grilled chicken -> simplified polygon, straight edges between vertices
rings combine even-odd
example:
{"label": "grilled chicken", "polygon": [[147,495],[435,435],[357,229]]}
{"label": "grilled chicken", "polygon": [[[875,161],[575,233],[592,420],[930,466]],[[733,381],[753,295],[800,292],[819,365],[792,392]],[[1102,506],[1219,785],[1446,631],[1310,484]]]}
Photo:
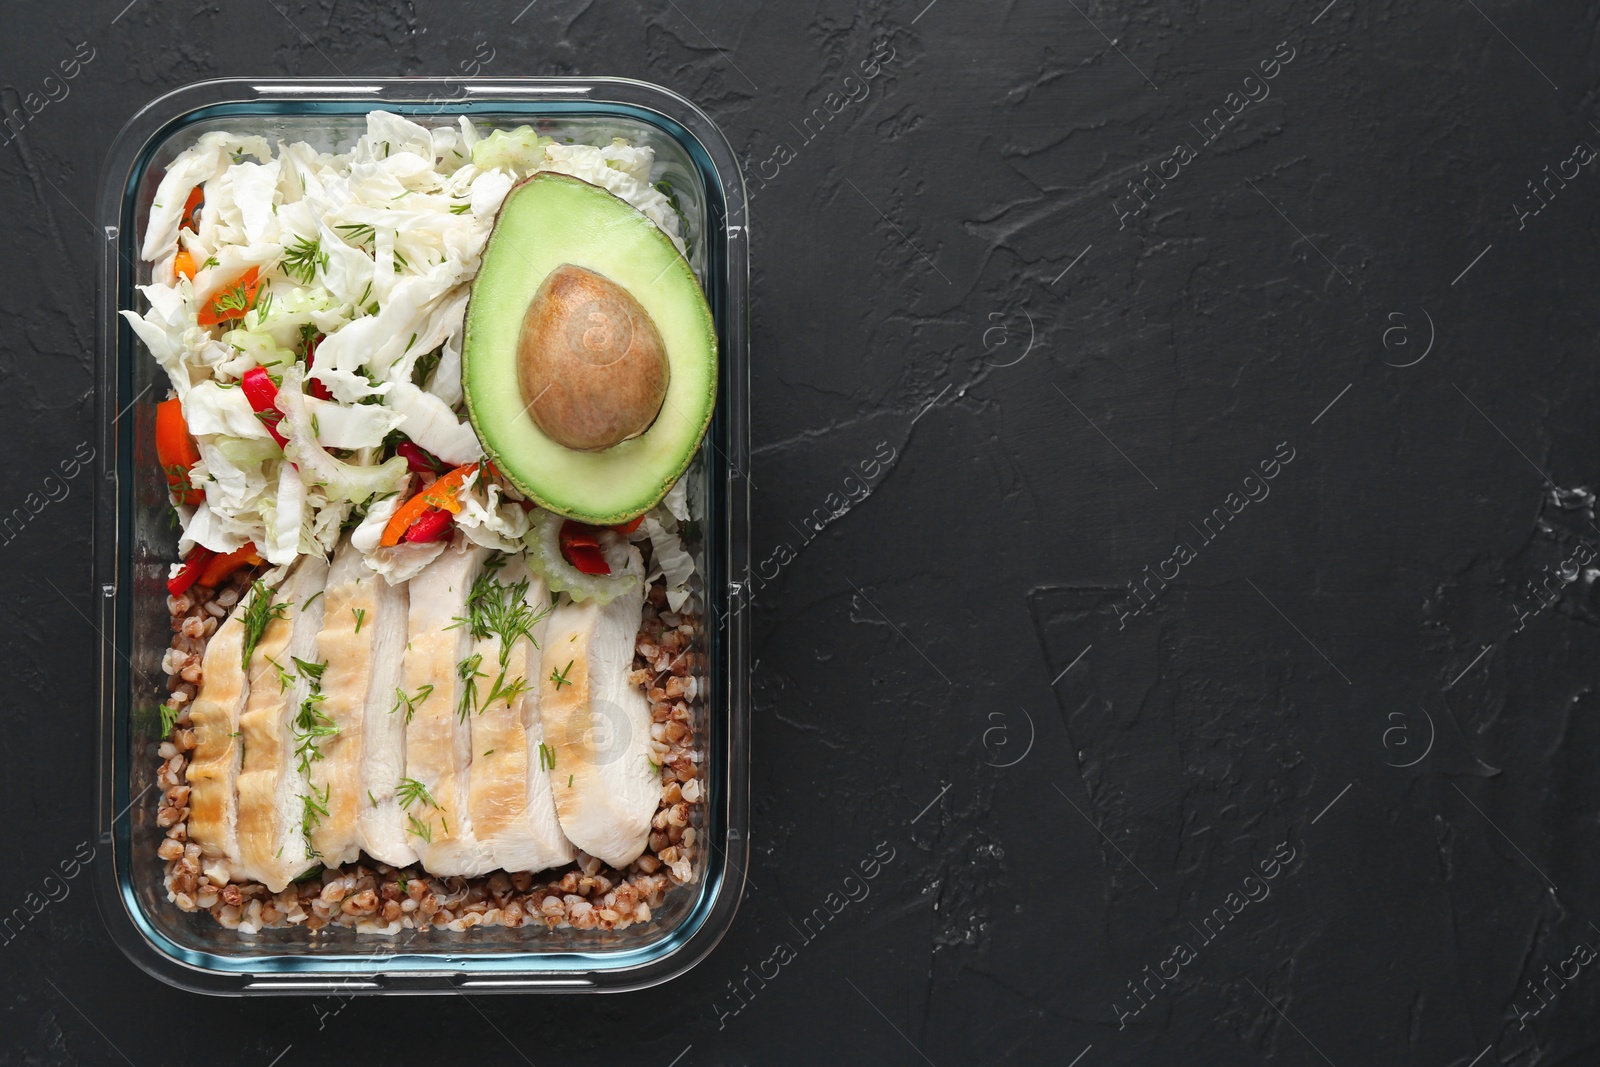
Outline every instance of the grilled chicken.
{"label": "grilled chicken", "polygon": [[[360,817],[378,806],[378,793],[369,796],[362,777],[365,755],[372,747],[365,736],[369,728],[384,729],[404,644],[404,629],[388,618],[389,626],[380,626],[380,614],[403,617],[404,587],[382,607],[379,600],[389,584],[364,564],[362,553],[346,541],[333,558],[324,599],[324,621],[317,639],[321,716],[327,720],[320,725],[335,732],[322,738],[309,770],[313,794],[326,797],[327,812],[313,830],[312,845],[325,865],[336,866],[356,859],[363,845]],[[391,791],[396,778],[386,774],[381,780]]]}
{"label": "grilled chicken", "polygon": [[359,593],[352,593],[349,615],[354,629],[355,611],[365,611],[358,638],[372,642],[367,647],[369,673],[363,715],[363,748],[360,765],[360,792],[357,800],[359,839],[369,857],[400,868],[415,862],[416,856],[407,833],[407,821],[395,791],[405,773],[406,712],[397,695],[403,683],[408,634],[408,584],[393,585],[362,566],[358,583]]}
{"label": "grilled chicken", "polygon": [[552,789],[562,831],[575,846],[619,869],[627,866],[643,852],[661,792],[658,770],[652,766],[649,729],[651,722],[646,697],[629,679],[643,606],[643,566],[638,550],[629,546],[628,571],[637,577],[633,590],[600,607],[591,601],[576,604],[563,601],[553,612],[546,633],[539,694],[545,741],[553,751]]}
{"label": "grilled chicken", "polygon": [[[550,786],[549,761],[553,754],[543,743],[543,726],[538,710],[538,680],[551,600],[544,579],[530,573],[520,556],[499,570],[487,572],[478,585],[480,613],[486,609],[500,624],[474,640],[473,653],[480,656],[488,687],[480,686],[480,703],[470,721],[472,748],[468,802],[473,834],[492,850],[495,866],[506,871],[538,871],[570,862],[576,853],[559,826]],[[514,638],[508,649],[502,640],[508,635]]]}
{"label": "grilled chicken", "polygon": [[248,692],[248,681],[242,658],[245,633],[243,618],[256,594],[254,587],[243,595],[231,616],[215,632],[206,646],[203,659],[204,681],[190,709],[190,719],[196,743],[186,777],[190,788],[188,838],[201,846],[203,872],[219,885],[244,878],[239,855],[237,781],[241,765],[240,720]]}
{"label": "grilled chicken", "polygon": [[301,669],[294,660],[312,662],[316,655],[316,639],[323,620],[323,596],[328,564],[317,556],[302,557],[283,584],[274,605],[282,609],[266,624],[248,665],[249,691],[240,721],[244,751],[238,782],[238,842],[241,865],[247,875],[277,893],[310,866],[314,858],[307,838],[320,813],[326,811],[326,796],[314,794],[301,764],[308,758],[304,746],[321,742],[314,729],[316,705],[312,673]]}
{"label": "grilled chicken", "polygon": [[470,720],[488,682],[466,622],[469,596],[486,554],[484,550],[463,540],[453,545],[409,581],[409,638],[404,661],[403,714],[409,716],[405,739],[405,778],[396,786],[412,845],[426,870],[433,874],[473,876],[495,869],[492,851],[474,837],[468,802],[469,770],[473,752]]}

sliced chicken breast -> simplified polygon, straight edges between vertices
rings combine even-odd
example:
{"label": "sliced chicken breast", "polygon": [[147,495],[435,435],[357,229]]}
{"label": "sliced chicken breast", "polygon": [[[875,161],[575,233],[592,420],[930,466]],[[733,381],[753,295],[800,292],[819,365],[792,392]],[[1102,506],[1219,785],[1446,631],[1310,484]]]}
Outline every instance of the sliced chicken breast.
{"label": "sliced chicken breast", "polygon": [[366,612],[358,637],[371,639],[368,653],[370,674],[363,714],[363,747],[360,769],[361,791],[357,802],[360,845],[373,859],[401,868],[417,861],[407,830],[407,818],[395,793],[405,773],[406,704],[401,700],[408,635],[408,583],[393,584],[367,570],[359,580],[361,593],[351,601],[351,619],[357,610]]}
{"label": "sliced chicken breast", "polygon": [[575,604],[564,601],[556,607],[548,624],[541,673],[539,698],[546,743],[553,751],[554,765],[550,773],[556,809],[564,833],[575,846],[615,867],[624,868],[643,852],[661,793],[659,772],[652,764],[649,708],[644,694],[629,680],[644,601],[642,560],[637,549],[629,546],[628,571],[638,577],[634,589],[602,607],[591,601]]}
{"label": "sliced chicken breast", "polygon": [[[521,556],[481,579],[478,588],[501,625],[493,632],[474,641],[473,652],[481,656],[482,669],[489,676],[487,688],[480,686],[481,702],[471,720],[472,757],[468,801],[473,834],[492,850],[495,866],[510,872],[538,871],[571,862],[576,852],[559,827],[550,786],[549,765],[554,752],[543,744],[543,726],[538,710],[538,680],[550,606],[549,590],[542,578],[530,574]],[[513,637],[509,647],[503,641],[507,635]]]}
{"label": "sliced chicken breast", "polygon": [[240,720],[249,690],[243,655],[245,636],[244,618],[257,594],[255,588],[246,591],[230,617],[215,632],[207,644],[203,658],[204,681],[189,711],[196,744],[186,777],[190,788],[188,837],[202,848],[202,870],[217,884],[244,879],[245,873],[240,863],[237,829],[238,806],[236,788],[241,765]]}
{"label": "sliced chicken breast", "polygon": [[357,859],[362,845],[358,818],[363,808],[373,808],[375,797],[367,797],[362,782],[368,697],[374,680],[374,642],[377,632],[377,587],[388,584],[365,564],[360,552],[347,541],[338,549],[328,573],[322,627],[317,639],[317,676],[313,684],[322,698],[314,714],[319,727],[333,732],[321,737],[309,766],[313,794],[326,797],[327,813],[314,828],[311,845],[324,864],[335,867]]}
{"label": "sliced chicken breast", "polygon": [[395,789],[405,814],[410,842],[426,870],[435,875],[475,876],[495,869],[492,851],[474,837],[468,804],[469,768],[472,757],[471,719],[488,682],[467,623],[469,597],[485,557],[485,550],[461,539],[410,580],[409,635],[404,664],[404,714],[410,716],[405,735],[405,776]]}
{"label": "sliced chicken breast", "polygon": [[305,770],[306,744],[316,745],[323,739],[316,736],[314,674],[298,667],[296,658],[310,664],[316,656],[316,639],[323,620],[323,595],[328,567],[323,559],[310,555],[300,559],[274,599],[275,615],[265,626],[248,665],[249,691],[240,721],[244,751],[238,782],[238,839],[241,864],[248,876],[278,893],[317,860],[307,838],[318,821],[326,815],[326,796],[312,792]]}

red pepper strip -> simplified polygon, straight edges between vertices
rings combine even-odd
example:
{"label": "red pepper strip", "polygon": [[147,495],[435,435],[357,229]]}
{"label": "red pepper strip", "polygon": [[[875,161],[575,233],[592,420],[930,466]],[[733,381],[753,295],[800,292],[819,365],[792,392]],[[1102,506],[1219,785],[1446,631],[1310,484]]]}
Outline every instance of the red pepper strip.
{"label": "red pepper strip", "polygon": [[636,531],[641,525],[644,516],[640,515],[626,523],[613,525],[610,528],[624,535],[629,535]]}
{"label": "red pepper strip", "polygon": [[166,583],[169,593],[174,596],[181,595],[193,585],[215,555],[212,551],[196,544],[191,550],[178,574],[169,578]]}
{"label": "red pepper strip", "polygon": [[442,473],[446,468],[442,461],[411,441],[402,441],[396,447],[396,453],[405,459],[409,470],[415,473]]}
{"label": "red pepper strip", "polygon": [[307,395],[326,401],[333,401],[333,396],[327,385],[320,380],[309,375],[309,371],[315,368],[315,352],[326,335],[319,333],[307,343],[306,360],[308,372],[304,385],[304,390]]}
{"label": "red pepper strip", "polygon": [[180,228],[186,228],[197,234],[199,228],[198,211],[203,204],[204,196],[201,188],[197,186],[189,194],[183,212],[180,224]]}
{"label": "red pepper strip", "polygon": [[277,388],[264,368],[256,367],[246,372],[241,379],[240,384],[248,401],[272,437],[280,447],[286,445],[287,439],[278,428],[283,414],[276,408]]}
{"label": "red pepper strip", "polygon": [[214,556],[206,566],[198,579],[198,585],[213,588],[242,567],[257,565],[263,562],[256,550],[256,546],[251,543],[230,553]]}
{"label": "red pepper strip", "polygon": [[560,533],[560,545],[563,556],[570,564],[582,573],[594,575],[609,575],[611,570],[598,546],[598,528],[567,519],[563,524]]}
{"label": "red pepper strip", "polygon": [[430,510],[417,519],[407,530],[404,536],[405,541],[413,543],[428,543],[449,539],[452,533],[453,517],[448,511],[438,510]]}

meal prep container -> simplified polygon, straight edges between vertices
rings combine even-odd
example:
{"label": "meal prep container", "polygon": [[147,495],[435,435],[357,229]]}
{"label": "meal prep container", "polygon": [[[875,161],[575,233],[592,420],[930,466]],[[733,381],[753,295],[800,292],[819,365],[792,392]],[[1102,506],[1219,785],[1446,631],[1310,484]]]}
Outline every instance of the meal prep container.
{"label": "meal prep container", "polygon": [[[101,635],[97,855],[93,874],[99,904],[115,942],[145,971],[183,989],[216,994],[348,994],[390,992],[594,992],[643,988],[681,974],[707,955],[731,924],[744,884],[749,793],[747,621],[733,603],[748,557],[748,363],[746,200],[736,157],[723,135],[699,108],[665,88],[625,79],[259,79],[212,80],[182,88],[149,104],[128,121],[111,148],[98,195],[95,220],[103,237],[99,289],[96,491],[93,571]],[[137,248],[163,166],[207,130],[222,129],[344,150],[365,130],[364,115],[373,109],[389,109],[430,127],[467,115],[482,128],[532,124],[542,133],[600,144],[616,134],[654,147],[660,174],[672,183],[692,236],[691,259],[703,280],[721,343],[718,399],[710,431],[687,478],[700,529],[708,689],[699,726],[708,796],[698,828],[697,882],[672,890],[649,922],[614,931],[480,926],[459,934],[441,929],[385,937],[330,926],[313,937],[301,927],[241,936],[204,913],[184,913],[166,900],[156,818],[160,700],[167,682],[159,666],[170,637],[164,582],[177,545],[154,447],[154,408],[167,392],[166,377],[116,311],[143,306],[134,286],[151,278]]]}

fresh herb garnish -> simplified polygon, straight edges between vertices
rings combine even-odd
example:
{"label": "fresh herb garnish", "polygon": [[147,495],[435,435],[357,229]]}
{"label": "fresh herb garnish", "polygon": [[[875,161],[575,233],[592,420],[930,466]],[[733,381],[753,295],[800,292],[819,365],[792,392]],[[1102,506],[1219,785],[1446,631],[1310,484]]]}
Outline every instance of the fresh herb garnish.
{"label": "fresh herb garnish", "polygon": [[576,660],[569,660],[569,663],[559,673],[553,670],[550,679],[555,685],[558,691],[564,685],[568,685],[572,684],[567,677],[567,673]]}
{"label": "fresh herb garnish", "polygon": [[270,656],[265,657],[275,670],[277,674],[280,686],[280,693],[286,690],[293,683],[294,675]]}
{"label": "fresh herb garnish", "polygon": [[505,684],[506,668],[502,667],[482,705],[485,709],[499,699],[504,699],[508,706],[516,697],[530,688],[524,677],[519,676],[509,684]]}
{"label": "fresh herb garnish", "polygon": [[364,246],[373,242],[375,237],[375,229],[372,225],[362,224],[343,224],[332,227],[337,231],[349,242],[358,246]]}
{"label": "fresh herb garnish", "polygon": [[402,778],[395,794],[403,808],[408,808],[412,802],[419,800],[425,801],[429,806],[438,809],[437,803],[424,784],[414,779],[408,778]]}
{"label": "fresh herb garnish", "polygon": [[161,737],[165,738],[171,735],[181,710],[173,705],[164,703],[160,706],[161,730]]}
{"label": "fresh herb garnish", "polygon": [[304,677],[316,683],[320,683],[324,673],[328,666],[328,662],[308,662],[292,655],[291,658],[295,664],[298,672]]}
{"label": "fresh herb garnish", "polygon": [[463,683],[461,695],[457,710],[458,718],[465,723],[470,713],[478,707],[477,678],[487,677],[480,669],[482,661],[482,653],[475,653],[457,664],[457,676]]}
{"label": "fresh herb garnish", "polygon": [[351,608],[355,622],[354,633],[359,634],[365,619],[365,610],[362,608]]}
{"label": "fresh herb garnish", "polygon": [[320,857],[321,853],[312,846],[312,831],[321,824],[321,820],[329,814],[326,805],[330,792],[330,787],[326,786],[319,792],[313,784],[311,793],[301,795],[303,807],[301,828],[306,844],[308,857]]}
{"label": "fresh herb garnish", "polygon": [[288,603],[272,603],[272,591],[258,578],[251,587],[251,602],[240,618],[245,631],[243,643],[243,667],[247,669],[253,653],[270,621],[287,619]]}
{"label": "fresh herb garnish", "polygon": [[533,640],[532,630],[550,611],[550,607],[536,608],[525,601],[530,581],[524,580],[510,586],[499,581],[495,565],[486,565],[475,581],[467,600],[468,616],[456,617],[449,628],[465,624],[470,635],[476,639],[497,637],[500,643],[499,662],[502,669],[506,666],[515,643],[521,636]]}
{"label": "fresh herb garnish", "polygon": [[406,708],[405,720],[408,725],[412,720],[416,708],[431,695],[434,689],[433,684],[425,684],[413,696],[408,697],[401,688],[396,688],[396,704],[390,709],[392,714],[398,712],[402,706]]}
{"label": "fresh herb garnish", "polygon": [[470,203],[464,203],[462,204],[454,205],[449,208],[449,212],[454,215],[463,215],[470,211],[471,207]]}
{"label": "fresh herb garnish", "polygon": [[320,239],[309,239],[301,237],[297,239],[285,249],[280,265],[283,272],[303,285],[311,285],[319,267],[326,270],[328,263],[328,256],[320,248]]}
{"label": "fresh herb garnish", "polygon": [[374,808],[378,806],[378,802],[370,789],[367,792],[371,806]]}
{"label": "fresh herb garnish", "polygon": [[540,765],[542,770],[549,771],[554,769],[556,765],[556,756],[553,750],[549,746],[540,741],[539,748]]}
{"label": "fresh herb garnish", "polygon": [[432,844],[432,831],[431,824],[420,820],[415,815],[407,815],[409,832],[416,835],[428,844]]}

